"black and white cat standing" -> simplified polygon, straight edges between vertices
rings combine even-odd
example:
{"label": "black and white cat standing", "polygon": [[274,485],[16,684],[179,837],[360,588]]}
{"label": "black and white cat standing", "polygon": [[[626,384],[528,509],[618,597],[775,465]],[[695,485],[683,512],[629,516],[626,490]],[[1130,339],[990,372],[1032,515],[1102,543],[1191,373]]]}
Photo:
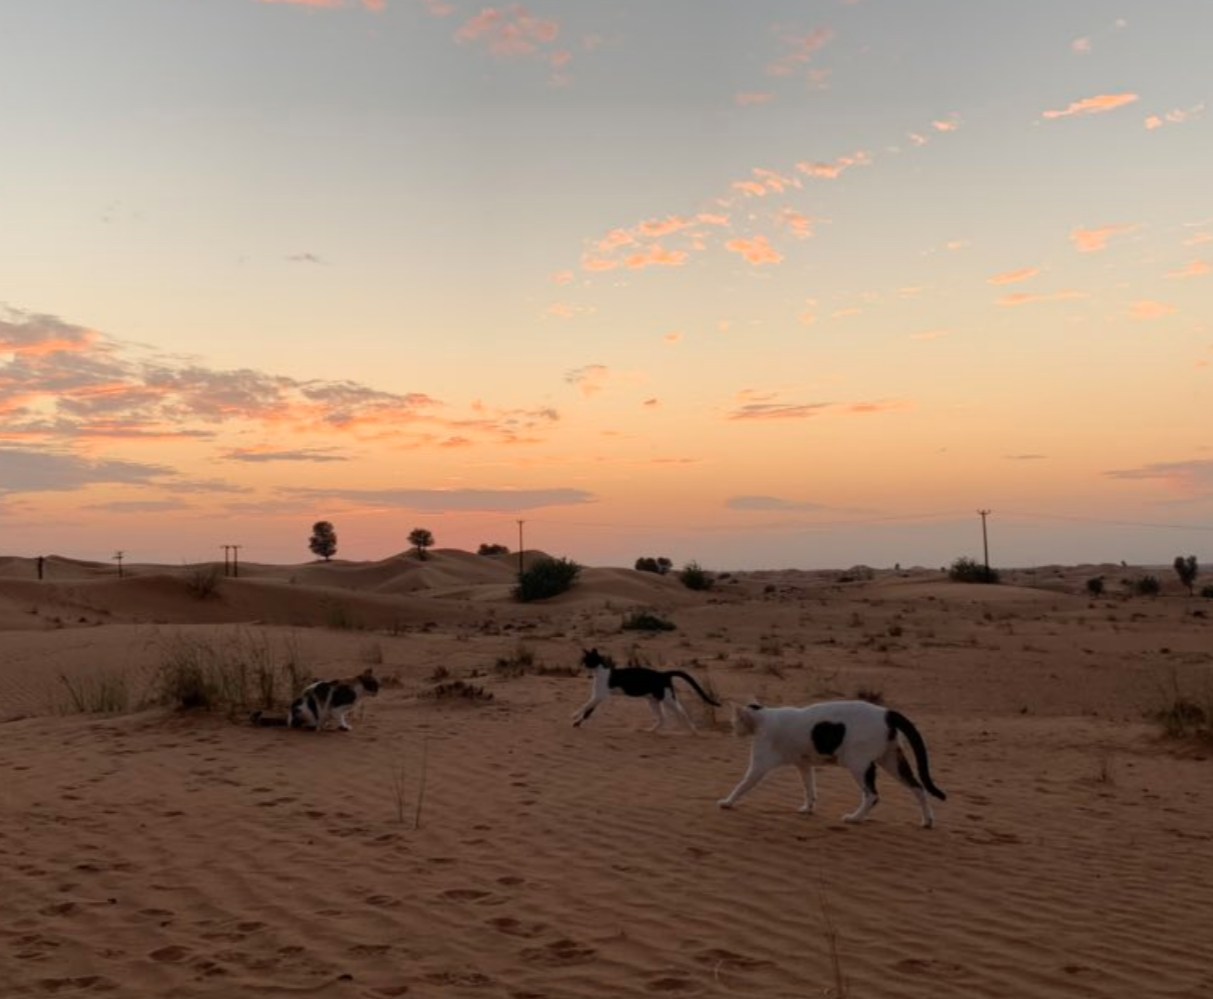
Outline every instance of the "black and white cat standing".
{"label": "black and white cat standing", "polygon": [[666,712],[674,712],[694,732],[695,727],[685,709],[677,698],[673,683],[674,678],[684,680],[708,704],[719,707],[720,703],[705,692],[691,675],[681,670],[662,671],[644,667],[616,667],[610,657],[602,654],[596,648],[582,651],[582,665],[592,672],[592,686],[590,698],[573,714],[574,726],[579,726],[586,722],[600,704],[614,694],[637,698],[646,698],[655,717],[649,732],[663,727]]}

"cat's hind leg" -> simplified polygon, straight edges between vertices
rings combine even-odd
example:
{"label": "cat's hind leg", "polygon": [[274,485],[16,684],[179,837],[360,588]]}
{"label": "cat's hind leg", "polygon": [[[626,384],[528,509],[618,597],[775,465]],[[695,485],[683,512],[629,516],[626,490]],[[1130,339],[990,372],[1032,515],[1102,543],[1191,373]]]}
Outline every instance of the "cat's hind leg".
{"label": "cat's hind leg", "polygon": [[668,712],[673,710],[693,734],[697,731],[695,726],[684,706],[678,699],[672,689],[665,694],[662,703],[662,707]]}
{"label": "cat's hind leg", "polygon": [[654,716],[654,724],[647,730],[650,732],[655,731],[663,727],[664,723],[664,715],[662,709],[662,703],[656,696],[647,698],[652,712]]}
{"label": "cat's hind leg", "polygon": [[907,758],[899,746],[894,742],[878,762],[882,768],[895,777],[915,795],[920,807],[922,828],[929,829],[934,827],[934,814],[926,793],[916,776]]}
{"label": "cat's hind leg", "polygon": [[764,751],[755,746],[747,772],[727,797],[719,800],[718,805],[722,808],[732,808],[740,798],[751,790],[772,770],[779,766],[783,761],[773,754]]}
{"label": "cat's hind leg", "polygon": [[861,789],[862,793],[862,799],[858,808],[853,812],[843,816],[843,821],[850,823],[856,823],[861,822],[878,802],[879,798],[876,788],[876,763],[873,761],[865,763],[859,760],[844,763]]}

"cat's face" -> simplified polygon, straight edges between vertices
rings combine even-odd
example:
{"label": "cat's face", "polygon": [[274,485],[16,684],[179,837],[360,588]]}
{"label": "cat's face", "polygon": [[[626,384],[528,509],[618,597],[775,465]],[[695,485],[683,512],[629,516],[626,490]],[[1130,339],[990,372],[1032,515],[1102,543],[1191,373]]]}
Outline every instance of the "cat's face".
{"label": "cat's face", "polygon": [[355,686],[361,688],[361,692],[367,695],[376,696],[380,690],[380,682],[373,674],[372,670],[369,668],[356,678]]}
{"label": "cat's face", "polygon": [[609,660],[597,651],[596,647],[592,649],[582,651],[582,666],[588,669],[592,670],[600,668],[609,668]]}

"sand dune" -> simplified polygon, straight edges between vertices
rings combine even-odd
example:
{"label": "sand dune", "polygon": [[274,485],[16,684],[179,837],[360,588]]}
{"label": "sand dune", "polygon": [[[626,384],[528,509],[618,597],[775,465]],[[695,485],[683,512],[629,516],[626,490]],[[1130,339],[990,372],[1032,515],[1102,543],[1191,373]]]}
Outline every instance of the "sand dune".
{"label": "sand dune", "polygon": [[[1192,691],[1212,677],[1210,604],[1169,585],[1161,599],[1089,598],[1084,580],[1102,572],[1113,585],[1127,567],[1049,567],[993,587],[951,584],[936,570],[883,571],[856,582],[837,572],[735,573],[706,594],[630,569],[588,568],[572,593],[527,607],[509,598],[515,563],[443,551],[364,564],[250,565],[204,600],[189,589],[190,567],[94,565],[55,558],[40,583],[30,560],[0,558],[0,733],[6,782],[0,802],[0,995],[465,997],[819,996],[836,994],[835,958],[852,997],[1192,997],[1213,995],[1206,916],[1213,887],[1213,806],[1207,745],[1166,741],[1144,715],[1174,682]],[[788,703],[875,690],[916,720],[928,739],[936,781],[950,793],[933,832],[918,830],[912,798],[890,784],[869,823],[851,828],[838,820],[858,799],[848,775],[821,771],[819,816],[800,816],[796,775],[776,774],[732,813],[714,806],[744,772],[749,745],[728,733],[725,715],[684,696],[702,731],[647,733],[648,708],[616,698],[582,730],[568,724],[589,683],[574,667],[584,645],[666,667],[688,667],[724,697]],[[341,675],[371,666],[390,683],[356,713],[351,734],[258,729],[224,715],[139,707],[176,642],[289,652],[311,676]],[[109,715],[68,712],[66,685],[104,675],[128,679],[131,710]],[[659,635],[620,630],[638,607],[677,624]],[[481,699],[433,697],[443,678],[478,687]]]}

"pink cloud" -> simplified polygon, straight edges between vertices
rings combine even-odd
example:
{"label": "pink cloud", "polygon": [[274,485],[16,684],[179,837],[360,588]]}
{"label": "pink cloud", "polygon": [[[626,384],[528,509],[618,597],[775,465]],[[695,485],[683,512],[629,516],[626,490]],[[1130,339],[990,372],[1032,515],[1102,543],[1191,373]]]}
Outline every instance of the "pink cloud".
{"label": "pink cloud", "polygon": [[1208,262],[1201,260],[1194,260],[1183,268],[1168,273],[1166,277],[1174,279],[1182,279],[1208,275],[1213,268]]}
{"label": "pink cloud", "polygon": [[486,45],[492,54],[502,57],[514,57],[534,55],[544,46],[549,46],[559,37],[560,28],[556,22],[532,16],[520,3],[503,8],[486,8],[459,27],[455,33],[456,40],[462,43],[481,43]]}
{"label": "pink cloud", "polygon": [[1204,112],[1204,106],[1203,102],[1188,109],[1175,109],[1160,115],[1150,115],[1145,119],[1144,124],[1147,130],[1156,130],[1169,125],[1176,125],[1185,123],[1191,119],[1198,117]]}
{"label": "pink cloud", "polygon": [[742,107],[767,104],[772,102],[776,99],[775,95],[771,93],[755,92],[743,92],[735,95],[734,100],[735,104]]}
{"label": "pink cloud", "polygon": [[838,179],[845,171],[857,166],[870,166],[872,162],[871,155],[864,151],[858,151],[850,156],[843,156],[831,163],[827,162],[800,162],[796,164],[796,169],[816,179]]}
{"label": "pink cloud", "polygon": [[656,238],[675,233],[687,228],[693,224],[690,220],[682,219],[675,216],[670,216],[662,220],[655,219],[642,222],[639,226],[640,231],[645,237]]}
{"label": "pink cloud", "polygon": [[1070,239],[1077,251],[1083,253],[1099,252],[1105,249],[1109,240],[1114,237],[1128,234],[1140,228],[1135,224],[1115,224],[1092,229],[1077,228],[1071,232]]}
{"label": "pink cloud", "polygon": [[998,300],[998,305],[1006,307],[1015,307],[1028,304],[1055,301],[1078,300],[1089,298],[1086,293],[1074,291],[1062,291],[1048,294],[1016,293],[1004,296]]}
{"label": "pink cloud", "polygon": [[1139,99],[1139,95],[1132,93],[1113,95],[1100,95],[1073,102],[1063,110],[1047,110],[1042,113],[1042,118],[1051,119],[1105,113],[1135,102]]}
{"label": "pink cloud", "polygon": [[989,278],[988,283],[995,285],[1004,285],[1018,283],[1032,278],[1036,276],[1040,273],[1040,268],[1023,268],[1021,269],[1002,273]]}
{"label": "pink cloud", "polygon": [[809,238],[813,235],[811,219],[792,208],[785,208],[781,213],[780,218],[788,227],[796,238],[801,239]]}
{"label": "pink cloud", "polygon": [[642,269],[652,266],[668,266],[675,267],[682,266],[688,257],[684,251],[667,251],[656,243],[643,251],[629,255],[625,262],[626,267],[633,270]]}
{"label": "pink cloud", "polygon": [[1074,40],[1071,44],[1071,50],[1075,53],[1081,55],[1086,55],[1090,53],[1092,49],[1092,43],[1090,37],[1082,37]]}
{"label": "pink cloud", "polygon": [[1175,306],[1150,300],[1143,300],[1134,303],[1131,309],[1132,318],[1141,321],[1154,321],[1174,314],[1179,311]]}
{"label": "pink cloud", "polygon": [[782,255],[770,245],[769,240],[763,236],[758,236],[751,240],[739,238],[730,241],[725,244],[729,251],[740,254],[748,262],[756,266],[779,263],[784,259]]}
{"label": "pink cloud", "polygon": [[755,181],[739,181],[734,183],[730,186],[735,190],[740,191],[748,196],[759,197],[764,197],[767,193],[767,188],[762,184]]}
{"label": "pink cloud", "polygon": [[553,274],[551,278],[554,284],[565,285],[572,283],[575,277],[572,271],[565,270]]}
{"label": "pink cloud", "polygon": [[768,75],[783,77],[791,75],[811,60],[814,54],[826,46],[834,37],[833,29],[822,28],[805,35],[786,33],[780,38],[786,53],[767,66]]}
{"label": "pink cloud", "polygon": [[935,131],[946,133],[953,132],[959,130],[961,124],[959,115],[952,113],[946,119],[933,121],[932,126]]}

